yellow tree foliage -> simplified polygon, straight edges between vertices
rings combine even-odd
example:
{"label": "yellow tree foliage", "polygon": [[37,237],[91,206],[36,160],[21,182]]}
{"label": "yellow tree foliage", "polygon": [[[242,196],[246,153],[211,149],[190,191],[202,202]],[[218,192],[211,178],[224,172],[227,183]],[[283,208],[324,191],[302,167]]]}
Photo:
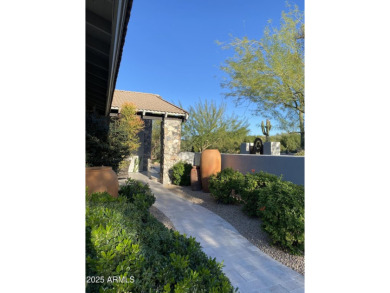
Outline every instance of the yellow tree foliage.
{"label": "yellow tree foliage", "polygon": [[120,113],[120,117],[118,121],[118,127],[122,129],[127,135],[127,139],[124,143],[128,148],[130,152],[136,151],[140,145],[138,134],[144,127],[144,123],[140,117],[136,115],[136,106],[132,103],[127,102],[122,105]]}

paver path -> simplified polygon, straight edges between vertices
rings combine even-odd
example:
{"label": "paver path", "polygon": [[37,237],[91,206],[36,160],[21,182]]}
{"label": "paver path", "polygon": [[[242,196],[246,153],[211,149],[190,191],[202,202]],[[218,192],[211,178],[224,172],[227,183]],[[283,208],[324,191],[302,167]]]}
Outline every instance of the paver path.
{"label": "paver path", "polygon": [[223,271],[230,280],[234,287],[238,287],[240,292],[244,293],[265,292],[263,293],[273,292],[277,293],[288,292],[295,293],[304,292],[304,277],[298,273],[276,261],[264,253],[242,236],[233,226],[217,215],[210,211],[202,207],[177,196],[170,191],[164,188],[162,184],[148,179],[148,177],[139,173],[132,173],[130,177],[134,179],[148,183],[156,198],[155,206],[169,218],[180,233],[195,237],[202,247],[204,252],[209,256],[216,259],[220,262],[224,261],[224,266]]}

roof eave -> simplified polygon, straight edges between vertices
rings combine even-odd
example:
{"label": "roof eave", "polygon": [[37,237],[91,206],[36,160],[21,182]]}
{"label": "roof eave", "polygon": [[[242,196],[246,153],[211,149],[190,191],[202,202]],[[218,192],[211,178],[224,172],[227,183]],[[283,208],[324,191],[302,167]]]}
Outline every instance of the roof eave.
{"label": "roof eave", "polygon": [[109,115],[113,98],[116,82],[118,76],[120,64],[122,56],[125,39],[127,31],[127,27],[130,17],[132,6],[133,0],[120,0],[117,2],[117,16],[113,23],[115,26],[115,32],[113,35],[113,43],[111,47],[110,53],[111,57],[110,64],[110,74],[108,84],[107,96],[107,100],[105,114],[106,116]]}

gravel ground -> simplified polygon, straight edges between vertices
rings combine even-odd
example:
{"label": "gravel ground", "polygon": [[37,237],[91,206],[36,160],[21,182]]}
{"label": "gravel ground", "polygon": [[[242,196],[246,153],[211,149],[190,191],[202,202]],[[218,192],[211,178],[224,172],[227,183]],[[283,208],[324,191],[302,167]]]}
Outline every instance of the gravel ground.
{"label": "gravel ground", "polygon": [[[257,218],[251,218],[242,212],[240,205],[231,205],[217,204],[210,194],[199,191],[192,191],[191,187],[187,187],[171,185],[165,185],[163,186],[179,196],[204,207],[215,213],[235,227],[239,233],[249,240],[252,244],[258,247],[262,251],[274,259],[303,275],[305,275],[304,256],[298,256],[290,254],[270,245],[270,241],[268,235],[261,228],[261,220]],[[164,223],[164,225],[172,225],[167,217],[160,211],[155,208],[159,214],[159,215],[155,217]]]}

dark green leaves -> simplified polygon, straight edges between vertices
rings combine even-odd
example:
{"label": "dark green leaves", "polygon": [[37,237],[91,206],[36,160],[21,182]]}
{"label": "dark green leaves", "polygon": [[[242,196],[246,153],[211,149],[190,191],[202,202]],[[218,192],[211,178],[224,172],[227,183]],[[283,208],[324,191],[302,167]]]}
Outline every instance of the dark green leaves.
{"label": "dark green leaves", "polygon": [[[202,251],[199,243],[193,238],[187,238],[179,233],[169,230],[148,213],[148,209],[155,199],[148,186],[133,180],[129,180],[119,193],[119,197],[115,199],[107,194],[93,194],[87,198],[86,207],[86,262],[87,276],[95,276],[86,280],[99,280],[99,283],[87,283],[86,292],[235,292],[228,279],[223,273],[221,265],[207,257]],[[107,282],[109,278],[114,279],[113,277],[126,282],[115,281]],[[103,278],[105,282],[100,282]]]}
{"label": "dark green leaves", "polygon": [[176,185],[187,186],[191,185],[190,179],[190,175],[192,167],[192,165],[181,161],[173,165],[171,175],[172,183]]}
{"label": "dark green leaves", "polygon": [[228,167],[216,175],[212,176],[210,180],[210,188],[211,194],[218,202],[225,203],[234,203],[238,202],[243,203],[243,211],[250,216],[257,216],[262,219],[263,228],[271,237],[272,242],[277,245],[293,254],[302,254],[304,250],[304,187],[287,181],[283,181],[281,177],[264,172],[255,173],[255,170],[245,175]]}
{"label": "dark green leaves", "polygon": [[244,180],[244,175],[238,171],[235,171],[231,168],[226,168],[222,170],[222,171],[215,175],[211,176],[209,183],[209,186],[211,194],[217,201],[225,204],[234,203],[240,202],[240,198],[239,195],[243,186]]}

